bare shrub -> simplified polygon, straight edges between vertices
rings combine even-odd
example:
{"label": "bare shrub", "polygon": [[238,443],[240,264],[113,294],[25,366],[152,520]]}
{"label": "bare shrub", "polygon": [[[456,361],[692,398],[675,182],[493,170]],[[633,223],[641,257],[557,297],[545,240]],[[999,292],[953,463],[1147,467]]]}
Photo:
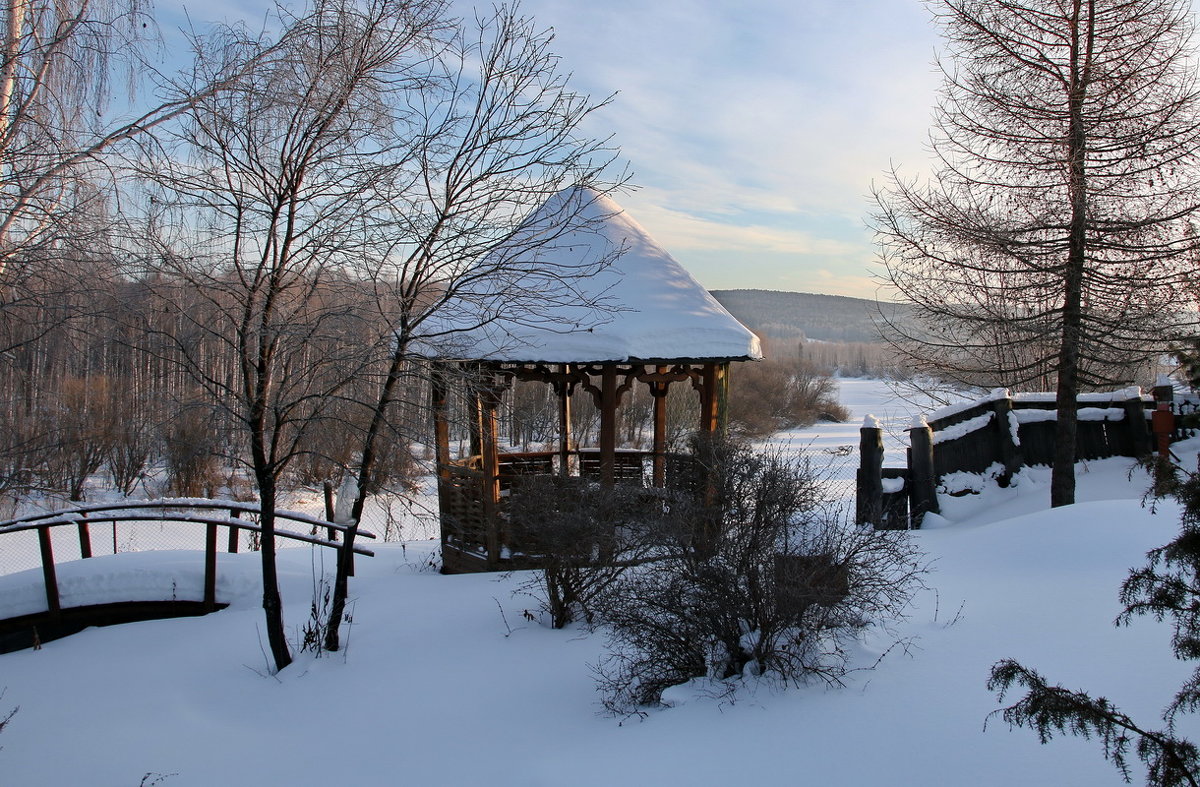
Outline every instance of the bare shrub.
{"label": "bare shrub", "polygon": [[711,469],[705,500],[673,506],[669,516],[678,542],[671,555],[629,571],[610,587],[598,608],[609,627],[609,653],[595,669],[606,709],[625,714],[660,702],[664,689],[703,676],[720,682],[741,676],[768,676],[794,684],[817,678],[837,685],[849,669],[846,643],[865,625],[902,616],[927,567],[905,531],[860,530],[848,524],[826,502],[818,474],[802,459],[755,453],[741,445],[725,445],[700,453]]}
{"label": "bare shrub", "polygon": [[555,629],[579,620],[594,622],[594,603],[628,567],[644,558],[652,543],[640,488],[621,486],[606,488],[579,478],[533,477],[524,480],[510,493],[511,541],[538,568],[520,589],[538,600]]}
{"label": "bare shrub", "polygon": [[41,468],[41,475],[46,487],[64,494],[72,501],[83,501],[86,480],[101,467],[111,444],[119,411],[112,398],[108,377],[100,375],[72,377],[62,381],[56,406],[45,416],[50,435]]}
{"label": "bare shrub", "polygon": [[346,469],[354,460],[354,450],[361,432],[360,426],[345,418],[331,418],[312,423],[299,439],[297,454],[291,465],[290,480],[302,486],[319,487],[328,480],[336,486],[341,484]]}
{"label": "bare shrub", "polygon": [[845,421],[849,413],[838,401],[838,387],[832,376],[811,363],[798,357],[781,359],[768,359],[754,364],[742,364],[731,371],[730,382],[729,420],[732,429],[742,437],[759,437],[781,430],[810,425],[820,420]]}
{"label": "bare shrub", "polygon": [[138,419],[130,419],[117,426],[103,456],[104,464],[107,468],[114,488],[126,496],[131,495],[138,484],[145,479],[147,468],[154,453],[155,437],[153,430],[144,422]]}
{"label": "bare shrub", "polygon": [[182,497],[200,497],[220,484],[220,473],[217,436],[211,425],[211,414],[207,408],[197,407],[187,407],[177,414],[165,427],[163,438],[168,487],[172,494]]}
{"label": "bare shrub", "polygon": [[6,423],[6,428],[0,432],[0,500],[4,503],[3,513],[6,517],[13,515],[22,498],[29,494],[36,484],[35,465],[46,452],[46,436],[37,424],[37,419],[13,408],[11,417]]}
{"label": "bare shrub", "polygon": [[117,384],[110,387],[113,417],[103,458],[103,462],[108,471],[112,485],[116,490],[127,496],[131,495],[138,484],[146,479],[148,466],[156,452],[158,436],[151,424],[151,413],[144,400],[139,398],[128,384]]}

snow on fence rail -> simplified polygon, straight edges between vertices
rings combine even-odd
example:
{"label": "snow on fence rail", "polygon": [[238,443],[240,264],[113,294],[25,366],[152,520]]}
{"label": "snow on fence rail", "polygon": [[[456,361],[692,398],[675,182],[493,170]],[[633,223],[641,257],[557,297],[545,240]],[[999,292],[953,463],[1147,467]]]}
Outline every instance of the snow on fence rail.
{"label": "snow on fence rail", "polygon": [[[907,468],[882,468],[882,432],[869,416],[861,431],[860,464],[857,476],[856,521],[886,528],[918,527],[925,512],[938,512],[936,494],[939,487],[951,494],[970,491],[970,484],[955,486],[954,481],[993,475],[1003,487],[1022,466],[1052,465],[1055,447],[1056,400],[1053,394],[1011,394],[1005,389],[997,389],[978,401],[958,404],[916,418],[909,431],[910,441]],[[1160,402],[1170,403],[1176,413],[1187,411],[1189,403],[1175,403],[1171,386],[1157,386],[1153,396],[1143,396],[1140,388],[1132,387],[1109,393],[1092,393],[1079,396],[1076,460],[1090,460],[1118,456],[1136,457],[1149,455],[1153,449],[1152,434],[1148,421]],[[1187,435],[1179,424],[1170,437],[1178,440]]]}

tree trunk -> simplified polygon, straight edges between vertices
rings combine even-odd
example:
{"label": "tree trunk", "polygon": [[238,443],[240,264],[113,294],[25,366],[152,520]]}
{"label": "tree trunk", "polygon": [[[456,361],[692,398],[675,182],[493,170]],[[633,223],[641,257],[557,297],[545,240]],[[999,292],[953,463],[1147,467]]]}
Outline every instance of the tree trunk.
{"label": "tree trunk", "polygon": [[387,413],[396,396],[396,391],[407,356],[407,341],[398,341],[389,366],[389,370],[372,415],[372,419],[364,439],[359,466],[356,496],[347,525],[342,549],[338,551],[339,556],[324,644],[325,650],[336,651],[340,649],[340,624],[344,616],[353,549],[365,504],[365,499],[373,477],[376,463],[376,447],[379,436],[386,425]]}
{"label": "tree trunk", "polygon": [[276,497],[275,480],[270,473],[264,473],[256,471],[260,491],[261,557],[263,592],[263,606],[269,647],[276,671],[281,671],[293,661],[286,640],[276,562],[275,517]]}
{"label": "tree trunk", "polygon": [[1058,366],[1057,415],[1051,485],[1051,507],[1074,504],[1075,500],[1075,469],[1079,384],[1079,363],[1082,334],[1082,291],[1087,252],[1087,180],[1085,168],[1087,137],[1082,115],[1090,73],[1092,14],[1092,0],[1088,0],[1087,20],[1080,20],[1082,0],[1075,0],[1073,7],[1074,18],[1068,103],[1069,113],[1068,146],[1068,190],[1071,212],[1067,259],[1063,275],[1063,314]]}

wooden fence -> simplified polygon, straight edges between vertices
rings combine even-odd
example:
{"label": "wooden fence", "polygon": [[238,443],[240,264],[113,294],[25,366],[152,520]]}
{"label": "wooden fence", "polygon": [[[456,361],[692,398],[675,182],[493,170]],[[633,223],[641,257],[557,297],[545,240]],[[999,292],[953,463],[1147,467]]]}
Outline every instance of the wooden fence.
{"label": "wooden fence", "polygon": [[[1053,464],[1056,405],[1054,394],[1011,394],[999,388],[989,396],[975,402],[952,406],[916,419],[910,429],[906,468],[883,468],[882,427],[869,419],[861,430],[860,461],[857,478],[856,521],[888,529],[918,528],[926,512],[938,513],[937,492],[966,493],[966,479],[990,475],[1003,488],[1022,467]],[[1195,410],[1195,404],[1175,401],[1170,386],[1155,387],[1153,396],[1145,396],[1135,387],[1112,392],[1080,395],[1076,461],[1120,456],[1133,457],[1148,456],[1156,446],[1150,423],[1151,414],[1164,402],[1177,415]],[[1192,434],[1177,417],[1171,439],[1176,440]]]}

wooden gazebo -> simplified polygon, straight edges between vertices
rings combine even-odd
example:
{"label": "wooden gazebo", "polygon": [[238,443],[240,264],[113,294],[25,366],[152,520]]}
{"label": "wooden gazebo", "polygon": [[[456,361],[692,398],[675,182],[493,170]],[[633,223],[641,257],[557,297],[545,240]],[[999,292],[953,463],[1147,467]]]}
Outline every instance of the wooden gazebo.
{"label": "wooden gazebo", "polygon": [[[566,231],[535,253],[529,264],[538,265],[537,255],[555,255],[553,265],[584,266],[589,260],[613,259],[602,271],[570,286],[578,297],[596,294],[611,306],[607,318],[574,330],[562,330],[562,324],[580,324],[576,316],[505,329],[471,332],[434,356],[433,404],[443,563],[445,572],[498,570],[522,565],[508,545],[507,499],[515,493],[513,480],[532,474],[582,477],[603,485],[623,483],[663,487],[667,476],[667,393],[672,383],[687,385],[697,393],[697,432],[709,436],[723,428],[729,363],[762,358],[756,336],[731,316],[710,294],[610,198],[587,189],[573,189],[554,198],[530,219],[535,223],[567,214],[580,228]],[[559,405],[556,449],[518,453],[501,450],[497,417],[503,393],[515,380],[539,382],[552,387]],[[653,398],[653,443],[649,451],[620,448],[617,438],[617,412],[625,396],[637,385],[646,385]],[[599,413],[598,446],[575,446],[571,433],[571,394],[576,391],[589,393]],[[466,456],[451,456],[447,404],[450,381],[459,381],[467,402],[470,449]]]}

